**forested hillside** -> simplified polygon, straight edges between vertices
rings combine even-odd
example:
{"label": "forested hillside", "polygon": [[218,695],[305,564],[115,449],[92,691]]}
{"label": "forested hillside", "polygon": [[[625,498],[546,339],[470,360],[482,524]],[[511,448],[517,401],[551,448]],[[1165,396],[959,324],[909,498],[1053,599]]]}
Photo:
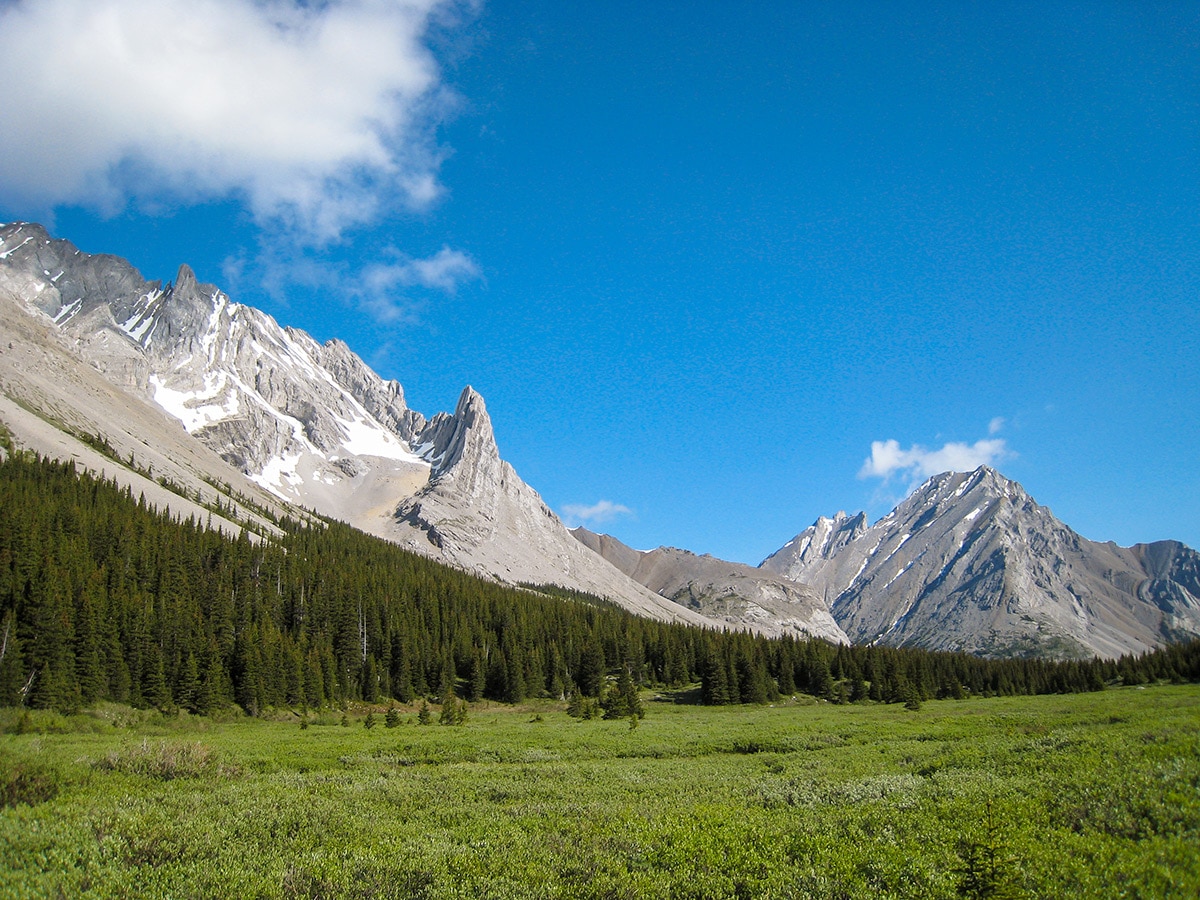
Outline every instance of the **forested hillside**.
{"label": "forested hillside", "polygon": [[700,680],[706,703],[762,702],[803,691],[834,701],[915,701],[932,697],[1098,690],[1111,681],[1200,678],[1200,644],[1178,645],[1133,660],[1056,663],[1031,660],[994,661],[969,656],[869,647],[836,647],[821,641],[764,638],[664,624],[626,614],[593,598],[493,584],[419,557],[339,523],[314,526],[280,521],[286,535],[278,541],[232,540],[193,518],[181,520],[105,480],[10,448],[0,466],[0,704],[71,710],[103,700],[206,713],[235,703],[253,715],[274,707],[315,708],[350,700],[373,702],[449,697],[517,702],[532,696],[601,695],[609,676],[624,671],[642,685],[682,686]]}

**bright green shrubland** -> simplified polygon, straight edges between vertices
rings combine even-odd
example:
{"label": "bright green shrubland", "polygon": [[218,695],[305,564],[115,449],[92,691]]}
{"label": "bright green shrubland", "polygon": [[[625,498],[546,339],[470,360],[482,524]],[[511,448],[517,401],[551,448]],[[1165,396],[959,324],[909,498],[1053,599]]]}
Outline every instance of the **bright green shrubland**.
{"label": "bright green shrubland", "polygon": [[398,709],[396,727],[362,728],[367,708],[351,708],[346,728],[332,715],[299,723],[246,718],[223,722],[110,707],[69,717],[35,711],[22,729],[19,711],[0,713],[0,798],[0,882],[13,897],[533,897],[678,898],[813,897],[1195,897],[1200,884],[1200,690],[1192,686],[1153,686],[1075,695],[926,702],[918,712],[880,704],[700,707],[643,698],[648,713],[635,730],[624,721],[571,718],[560,702],[521,707],[475,705],[462,727],[420,727],[414,706]]}

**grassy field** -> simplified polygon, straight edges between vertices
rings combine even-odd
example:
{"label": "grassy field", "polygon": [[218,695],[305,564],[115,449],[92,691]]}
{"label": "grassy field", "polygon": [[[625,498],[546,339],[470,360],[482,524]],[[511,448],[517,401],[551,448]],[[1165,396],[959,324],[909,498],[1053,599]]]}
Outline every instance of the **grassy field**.
{"label": "grassy field", "polygon": [[347,727],[338,712],[301,729],[296,721],[212,721],[112,707],[71,717],[0,710],[0,897],[474,898],[1033,897],[1200,897],[1200,687],[1157,686],[1069,696],[929,702],[916,711],[897,706],[823,704],[709,708],[651,700],[642,722],[571,720],[558,704],[475,708],[464,727],[419,726],[409,710],[398,728],[363,728],[364,710],[351,710]]}

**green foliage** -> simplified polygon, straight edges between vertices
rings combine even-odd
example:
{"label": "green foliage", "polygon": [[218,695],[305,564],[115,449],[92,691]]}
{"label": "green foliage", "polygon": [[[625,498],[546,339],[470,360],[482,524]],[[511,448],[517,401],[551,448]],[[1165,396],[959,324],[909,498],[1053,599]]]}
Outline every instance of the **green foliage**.
{"label": "green foliage", "polygon": [[418,724],[423,726],[432,724],[432,714],[429,706],[427,702],[423,700],[419,709],[417,718]]}
{"label": "green foliage", "polygon": [[576,719],[589,720],[599,718],[603,715],[604,711],[597,698],[585,696],[581,691],[577,690],[572,693],[567,705],[566,711],[569,716]]}
{"label": "green foliage", "polygon": [[221,764],[211,748],[201,742],[173,741],[159,741],[151,743],[148,739],[136,745],[131,745],[112,751],[95,762],[94,767],[100,771],[114,771],[166,781],[182,778],[196,778],[216,776],[228,777],[235,774],[235,770]]}
{"label": "green foliage", "polygon": [[127,489],[76,471],[74,467],[15,452],[0,462],[0,704],[71,714],[109,701],[174,714],[221,715],[235,704],[250,715],[267,716],[284,709],[313,709],[451,695],[511,703],[577,694],[603,702],[607,714],[624,718],[635,694],[620,684],[666,686],[701,682],[700,697],[709,705],[769,703],[798,692],[839,703],[870,698],[882,702],[1095,691],[1108,685],[1200,680],[1200,641],[1116,661],[993,660],[882,647],[835,647],[818,640],[766,639],[745,633],[707,631],[638,618],[570,592],[520,589],[485,582],[334,522],[282,523],[284,535],[270,540],[230,539],[198,522],[155,510]]}
{"label": "green foliage", "polygon": [[981,823],[982,833],[978,838],[961,838],[955,848],[962,863],[958,870],[959,878],[957,889],[959,896],[977,900],[1018,900],[1025,895],[1018,887],[1018,873],[1013,859],[1007,852],[994,813],[992,800],[986,802],[984,818]]}
{"label": "green foliage", "polygon": [[395,706],[390,706],[385,716],[385,727],[390,729],[397,727],[401,724],[401,717],[399,711]]}
{"label": "green foliage", "polygon": [[364,718],[363,723],[364,728],[369,729],[373,728],[377,723],[373,712],[368,712],[367,716]]}
{"label": "green foliage", "polygon": [[439,719],[439,725],[464,725],[468,718],[469,710],[465,700],[460,700],[451,695],[443,701]]}
{"label": "green foliage", "polygon": [[14,758],[11,754],[0,752],[0,808],[17,806],[22,804],[31,806],[46,802],[57,796],[62,786],[63,776],[58,770],[33,759]]}
{"label": "green foliage", "polygon": [[645,716],[645,709],[636,686],[627,667],[622,667],[617,680],[606,692],[601,704],[604,719],[616,719],[629,717],[639,719]]}
{"label": "green foliage", "polygon": [[969,701],[927,699],[916,717],[896,705],[812,703],[709,707],[643,699],[650,711],[635,730],[615,722],[570,720],[557,700],[471,708],[471,727],[406,729],[381,735],[337,726],[338,714],[320,712],[301,736],[292,717],[214,720],[107,705],[99,715],[31,711],[36,733],[16,735],[17,711],[0,713],[0,784],[14,784],[15,804],[0,808],[0,885],[13,897],[423,897],[432,900],[467,897],[826,898],[948,900],[960,897],[1192,897],[1200,885],[1200,693],[1195,686],[1152,686],[1091,693]]}

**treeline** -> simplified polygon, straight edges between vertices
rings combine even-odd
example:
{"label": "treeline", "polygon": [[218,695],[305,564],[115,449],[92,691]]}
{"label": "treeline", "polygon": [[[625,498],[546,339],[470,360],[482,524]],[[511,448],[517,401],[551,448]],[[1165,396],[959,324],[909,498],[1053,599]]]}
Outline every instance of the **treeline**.
{"label": "treeline", "polygon": [[598,603],[494,584],[451,569],[340,524],[315,527],[282,521],[286,536],[275,542],[228,538],[201,522],[154,509],[116,484],[76,472],[74,466],[10,452],[0,466],[0,703],[70,711],[103,700],[205,713],[236,703],[252,715],[273,707],[317,708],[350,700],[484,699],[514,703],[535,696],[596,698],[628,677],[637,685],[683,686],[700,680],[704,703],[760,702],[801,691],[837,701],[867,698],[886,702],[932,697],[1099,689],[1113,680],[1200,679],[1200,644],[1182,645],[1119,662],[989,661],[968,656],[868,647],[835,647],[820,641],[774,640],[653,622]]}

